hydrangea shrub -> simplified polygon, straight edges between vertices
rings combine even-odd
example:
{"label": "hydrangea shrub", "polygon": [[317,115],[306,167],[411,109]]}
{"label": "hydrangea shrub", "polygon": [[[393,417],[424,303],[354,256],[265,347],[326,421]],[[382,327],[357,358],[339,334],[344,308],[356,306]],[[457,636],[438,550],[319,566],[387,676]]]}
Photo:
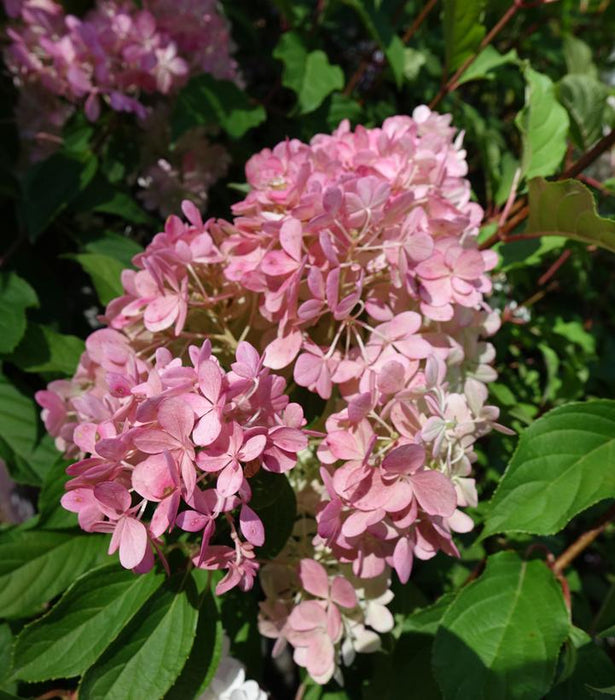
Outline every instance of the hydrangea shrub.
{"label": "hydrangea shrub", "polygon": [[[14,214],[19,235],[0,268],[0,457],[6,465],[0,515],[10,522],[0,533],[0,693],[13,697],[262,699],[271,698],[541,698],[602,696],[615,682],[609,646],[614,624],[609,580],[615,415],[607,363],[611,286],[597,248],[615,252],[615,230],[608,203],[612,109],[589,46],[569,32],[573,17],[545,2],[514,2],[501,16],[479,2],[408,3],[394,12],[387,3],[265,4],[248,8],[199,0],[91,3],[73,9],[48,0],[5,0],[4,57],[23,149],[15,158]],[[576,314],[575,285],[586,285],[595,310],[581,323]],[[543,38],[551,68],[543,72],[535,37]],[[530,27],[512,48],[517,22]],[[589,94],[601,115],[583,112]],[[593,21],[607,10],[581,8]],[[562,55],[549,48],[559,36]]]}

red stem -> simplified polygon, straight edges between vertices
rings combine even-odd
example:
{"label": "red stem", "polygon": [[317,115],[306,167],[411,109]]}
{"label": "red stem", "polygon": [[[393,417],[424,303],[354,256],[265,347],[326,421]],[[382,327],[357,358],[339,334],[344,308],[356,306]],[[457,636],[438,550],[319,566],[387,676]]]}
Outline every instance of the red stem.
{"label": "red stem", "polygon": [[522,5],[519,0],[515,0],[496,24],[486,35],[481,42],[476,53],[468,57],[465,62],[461,65],[449,80],[442,87],[429,106],[432,109],[448,94],[456,89],[458,80],[476,59],[483,49],[487,47],[504,27],[515,15]]}

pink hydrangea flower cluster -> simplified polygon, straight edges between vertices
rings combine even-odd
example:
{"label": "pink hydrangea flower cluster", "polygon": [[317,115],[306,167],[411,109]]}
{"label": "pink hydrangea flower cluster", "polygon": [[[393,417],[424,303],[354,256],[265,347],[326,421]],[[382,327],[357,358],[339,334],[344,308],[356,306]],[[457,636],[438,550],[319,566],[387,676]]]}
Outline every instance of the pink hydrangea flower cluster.
{"label": "pink hydrangea flower cluster", "polygon": [[[94,332],[87,340],[85,352],[73,379],[53,382],[37,395],[46,427],[67,454],[80,453],[83,457],[66,469],[71,478],[61,505],[78,514],[79,524],[86,531],[112,533],[109,554],[118,550],[122,566],[141,572],[151,569],[155,550],[161,554],[160,536],[176,528],[201,535],[200,549],[193,557],[195,566],[227,572],[216,588],[221,593],[237,585],[244,590],[251,588],[258,566],[255,549],[265,544],[264,523],[249,505],[252,494],[249,481],[260,469],[281,475],[294,467],[297,453],[307,445],[302,408],[284,394],[286,381],[263,367],[262,359],[250,343],[240,342],[230,371],[225,371],[211,352],[211,343],[187,347],[190,364],[185,366],[165,348],[157,349],[153,364],[140,359],[124,336],[111,328]],[[231,546],[210,543],[220,520],[230,529]]]}
{"label": "pink hydrangea flower cluster", "polygon": [[19,91],[16,118],[24,144],[27,161],[37,161],[49,156],[62,144],[62,129],[78,107],[82,107],[90,121],[97,121],[104,104],[116,111],[134,113],[138,116],[140,157],[132,179],[140,189],[138,195],[148,209],[160,211],[164,217],[178,208],[183,199],[189,199],[204,209],[210,186],[226,173],[230,158],[223,146],[214,143],[202,128],[189,129],[171,149],[170,114],[173,97],[190,76],[203,72],[220,79],[239,81],[237,66],[230,53],[232,48],[228,23],[218,10],[216,0],[150,0],[139,5],[131,0],[102,0],[82,19],[69,15],[53,0],[3,0],[10,19],[6,31],[8,42],[4,52],[6,64]]}
{"label": "pink hydrangea flower cluster", "polygon": [[[393,629],[393,619],[386,607],[392,597],[389,586],[393,572],[406,583],[416,559],[430,559],[439,551],[458,556],[452,535],[472,529],[472,519],[460,509],[478,503],[472,471],[475,440],[497,426],[498,410],[488,405],[486,383],[494,379],[492,346],[484,339],[496,331],[500,320],[483,299],[492,289],[488,272],[497,264],[494,253],[478,249],[477,236],[483,210],[472,201],[461,137],[450,125],[450,119],[421,106],[410,116],[388,118],[380,128],[351,130],[345,121],[332,135],[316,135],[309,145],[290,139],[254,156],[245,167],[251,192],[233,208],[233,221],[203,221],[193,205],[183,203],[187,223],[173,216],[123,278],[125,295],[109,304],[104,320],[141,355],[160,347],[181,358],[192,341],[207,338],[223,366],[246,340],[262,352],[259,367],[282,373],[319,397],[323,412],[302,446],[297,432],[290,460],[300,451],[298,468],[285,470],[299,500],[294,534],[280,556],[263,568],[261,579],[266,598],[261,607],[261,632],[276,641],[276,653],[288,642],[294,649],[294,659],[320,683],[340,675],[340,665],[349,663],[355,653],[379,649],[379,635]],[[299,410],[293,408],[290,416],[278,412],[275,425],[300,430]],[[225,460],[246,446],[230,431]]]}
{"label": "pink hydrangea flower cluster", "polygon": [[230,57],[230,43],[228,26],[217,10],[215,0],[187,0],[178,3],[167,0],[148,0],[141,9],[131,2],[116,0],[100,0],[95,8],[82,19],[64,13],[63,8],[52,0],[5,0],[6,13],[14,20],[6,30],[10,43],[5,52],[6,62],[19,86],[40,88],[73,104],[84,104],[86,116],[94,121],[99,117],[102,99],[114,110],[132,112],[143,118],[147,111],[140,98],[142,93],[168,94],[184,83],[190,73],[206,72],[218,78],[231,79],[236,78],[236,65]]}

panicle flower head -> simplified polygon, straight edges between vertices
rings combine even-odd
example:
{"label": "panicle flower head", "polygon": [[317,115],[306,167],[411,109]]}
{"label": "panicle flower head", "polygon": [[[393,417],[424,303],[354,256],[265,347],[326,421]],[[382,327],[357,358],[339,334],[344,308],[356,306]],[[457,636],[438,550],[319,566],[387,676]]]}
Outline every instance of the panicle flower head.
{"label": "panicle flower head", "polygon": [[[319,684],[338,677],[356,653],[378,650],[381,636],[392,628],[390,580],[394,574],[406,583],[416,560],[430,559],[440,551],[457,557],[454,535],[472,530],[472,520],[462,509],[478,503],[472,469],[475,440],[497,426],[498,410],[487,404],[487,383],[494,380],[493,347],[485,340],[499,327],[499,317],[486,303],[495,254],[478,248],[477,235],[483,211],[471,199],[462,139],[450,125],[450,118],[420,107],[410,116],[390,117],[379,129],[351,128],[344,121],[332,135],[316,135],[308,145],[291,139],[255,155],[245,167],[251,192],[233,207],[232,221],[203,221],[194,204],[183,202],[185,222],[173,215],[122,279],[126,295],[109,303],[104,320],[112,327],[93,335],[73,381],[53,383],[39,397],[46,425],[63,449],[90,455],[73,466],[64,505],[79,512],[82,527],[113,532],[112,545],[125,563],[144,568],[149,561],[134,563],[148,542],[159,548],[161,534],[174,526],[203,534],[195,565],[226,572],[217,590],[250,587],[259,567],[255,556],[264,539],[263,525],[250,504],[250,477],[260,469],[287,474],[298,500],[293,534],[281,554],[262,568],[261,633],[276,640],[274,654],[290,643],[296,660]],[[304,429],[303,410],[285,394],[286,377],[328,402],[317,424],[323,432]],[[223,516],[228,523],[226,543],[214,539],[215,523]],[[143,514],[153,510],[151,521],[144,525]],[[209,338],[200,349],[190,343]]]}

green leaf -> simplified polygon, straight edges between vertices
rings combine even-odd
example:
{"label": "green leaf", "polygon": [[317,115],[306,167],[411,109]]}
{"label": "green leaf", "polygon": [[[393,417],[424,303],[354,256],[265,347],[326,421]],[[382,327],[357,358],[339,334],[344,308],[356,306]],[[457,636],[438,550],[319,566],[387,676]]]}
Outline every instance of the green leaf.
{"label": "green leaf", "polygon": [[513,241],[509,243],[500,242],[494,246],[494,250],[500,255],[500,262],[497,269],[500,271],[505,272],[515,269],[534,266],[542,263],[545,256],[555,250],[562,248],[566,243],[566,238],[562,236],[552,236],[544,236],[533,239]]}
{"label": "green leaf", "polygon": [[427,57],[424,52],[410,47],[404,47],[404,61],[403,74],[405,79],[409,82],[414,82],[418,77],[427,60]]}
{"label": "green leaf", "polygon": [[113,641],[130,620],[162,584],[165,576],[153,572],[143,575],[136,575],[115,563],[89,572],[74,583],[47,615],[26,627],[18,637],[14,654],[14,676],[29,682],[82,675]]}
{"label": "green leaf", "polygon": [[87,186],[94,176],[98,167],[97,159],[91,153],[57,152],[45,160],[32,166],[26,174],[23,186],[22,215],[25,221],[31,239],[35,240],[49,225]]}
{"label": "green leaf", "polygon": [[59,455],[45,477],[38,499],[38,510],[39,518],[38,527],[47,530],[73,528],[78,526],[77,514],[68,511],[63,508],[60,501],[65,491],[65,486],[70,477],[66,473],[65,468],[69,463]]}
{"label": "green leaf", "polygon": [[123,294],[123,287],[121,283],[121,273],[125,269],[125,265],[114,258],[105,255],[92,253],[84,253],[69,256],[79,263],[92,280],[101,304],[106,305],[113,299]]}
{"label": "green leaf", "polygon": [[102,235],[87,241],[82,248],[88,253],[99,254],[113,258],[121,263],[127,268],[132,266],[132,258],[143,251],[143,247],[130,238],[108,231]]}
{"label": "green leaf", "polygon": [[77,211],[88,212],[92,211],[119,216],[124,220],[139,224],[151,224],[156,220],[147,213],[143,209],[128,193],[111,184],[100,172],[73,203],[72,208]]}
{"label": "green leaf", "polygon": [[14,452],[23,457],[28,457],[35,446],[38,420],[36,409],[33,401],[24,395],[4,376],[0,374],[0,435]]}
{"label": "green leaf", "polygon": [[285,476],[262,470],[249,481],[253,492],[252,500],[250,504],[262,520],[266,534],[265,544],[258,551],[260,557],[272,559],[281,551],[292,533],[296,515],[296,499],[293,489]]}
{"label": "green leaf", "polygon": [[28,372],[50,372],[71,375],[75,370],[85,346],[84,341],[73,335],[59,333],[52,328],[34,323],[30,323],[27,328],[26,333],[13,354],[8,359],[22,370]]}
{"label": "green leaf", "polygon": [[171,580],[162,587],[139,612],[97,662],[84,675],[79,691],[79,697],[83,700],[137,700],[162,698],[179,676],[193,645],[198,619],[198,610],[195,599],[196,595],[192,580],[188,579],[188,588],[181,588],[176,580]]}
{"label": "green leaf", "polygon": [[575,663],[569,674],[554,686],[552,690],[546,695],[545,700],[577,700],[588,695],[587,686],[592,685],[606,686],[615,682],[615,667],[605,652],[594,643],[589,635],[577,627],[572,627],[569,644],[574,648]]}
{"label": "green leaf", "polygon": [[593,52],[590,46],[574,35],[568,34],[564,36],[563,44],[564,56],[567,68],[569,74],[577,74],[586,76],[592,78],[598,78],[598,72],[593,60]]}
{"label": "green leaf", "polygon": [[586,75],[566,75],[558,84],[558,98],[567,110],[571,120],[571,133],[580,149],[585,151],[602,136],[602,129],[607,98],[609,93],[607,87],[596,79]]}
{"label": "green leaf", "polygon": [[483,23],[483,15],[487,0],[444,0],[444,32],[446,55],[446,63],[448,72],[453,73],[471,56],[477,53],[481,42],[485,35],[485,27]]}
{"label": "green leaf", "polygon": [[10,675],[12,668],[11,656],[13,641],[13,635],[8,624],[0,624],[0,687],[4,687],[6,681]]}
{"label": "green leaf", "polygon": [[591,696],[595,698],[610,697],[615,695],[615,685],[609,687],[597,688],[587,685],[586,688],[589,692]]}
{"label": "green leaf", "polygon": [[384,4],[375,0],[344,0],[344,2],[356,11],[369,33],[378,44],[384,53],[391,68],[397,87],[401,87],[403,80],[406,57],[404,44],[401,39],[395,32],[390,22],[389,15]]}
{"label": "green leaf", "polygon": [[53,441],[47,434],[38,442],[38,429],[39,425],[38,412],[33,400],[21,393],[7,378],[0,374],[0,438],[12,452],[12,460],[16,464],[9,464],[12,478],[21,483],[26,483],[36,486],[40,485],[44,476],[57,458],[57,452],[53,446]]}
{"label": "green leaf", "polygon": [[10,353],[17,345],[23,336],[26,329],[26,309],[37,306],[38,300],[35,292],[28,283],[13,272],[2,272],[0,274],[0,354]]}
{"label": "green leaf", "polygon": [[[16,475],[11,472],[13,478],[20,483],[25,483],[37,486],[41,484],[46,478],[51,469],[58,459],[58,452],[55,446],[53,438],[49,434],[45,433],[40,441],[33,448],[27,457],[23,457],[19,455],[14,455],[14,459],[19,471]],[[24,480],[20,478],[25,475],[29,476]]]}
{"label": "green leaf", "polygon": [[327,116],[327,124],[331,130],[336,129],[342,120],[347,119],[352,123],[356,123],[361,119],[362,111],[362,106],[355,100],[338,92],[332,95]]}
{"label": "green leaf", "polygon": [[442,619],[434,644],[433,662],[435,674],[446,700],[474,698],[485,700],[537,700],[550,689],[560,647],[568,635],[570,622],[560,585],[545,564],[538,560],[523,562],[514,552],[502,552],[489,557],[485,571],[478,580],[463,588]]}
{"label": "green leaf", "polygon": [[599,610],[592,623],[592,633],[598,633],[601,637],[604,632],[604,636],[612,636],[615,629],[615,582],[611,583],[607,594],[603,596]]}
{"label": "green leaf", "polygon": [[516,124],[521,132],[523,141],[522,172],[528,179],[538,176],[547,176],[553,174],[559,166],[566,151],[569,120],[566,110],[557,100],[554,86],[550,78],[526,66],[524,73],[526,80],[526,89],[525,108],[517,115]]}
{"label": "green leaf", "polygon": [[300,113],[305,114],[316,110],[331,92],[342,89],[344,85],[344,74],[339,66],[332,66],[324,52],[319,50],[308,52],[299,35],[293,32],[284,32],[273,52],[273,56],[283,62],[284,68],[282,78],[282,84],[295,92]]}
{"label": "green leaf", "polygon": [[561,530],[575,515],[603,499],[615,497],[615,401],[598,400],[584,403],[573,403],[554,409],[537,420],[521,434],[518,446],[492,499],[482,538],[502,532],[521,532],[544,535],[551,535]]}
{"label": "green leaf", "polygon": [[455,598],[455,594],[448,593],[442,596],[432,605],[417,610],[405,618],[402,627],[403,633],[413,632],[417,632],[434,636],[442,618]]}
{"label": "green leaf", "polygon": [[549,236],[562,236],[591,245],[597,245],[615,253],[615,221],[598,215],[592,193],[583,184],[576,180],[566,180],[554,182],[548,182],[542,178],[537,178],[529,182],[529,216],[527,233],[542,233]]}
{"label": "green leaf", "polygon": [[8,618],[26,617],[34,613],[45,603],[60,593],[73,581],[105,557],[108,538],[94,534],[78,535],[68,533],[37,531],[16,531],[3,534],[0,538],[0,616]]}
{"label": "green leaf", "polygon": [[461,76],[457,82],[457,86],[473,80],[484,79],[492,78],[491,72],[503,65],[518,63],[518,56],[516,50],[512,49],[505,54],[502,54],[489,44],[477,57]]}
{"label": "green leaf", "polygon": [[185,700],[185,698],[198,697],[210,683],[214,676],[222,655],[223,635],[223,630],[218,609],[213,596],[208,590],[200,607],[199,616],[193,648],[180,675],[170,690],[165,696],[165,700]]}
{"label": "green leaf", "polygon": [[233,83],[216,79],[205,73],[192,78],[179,93],[171,120],[173,136],[175,139],[190,128],[202,125],[217,125],[226,131],[231,138],[236,139],[240,138],[250,129],[262,123],[267,118],[263,106],[253,104],[248,96]]}

